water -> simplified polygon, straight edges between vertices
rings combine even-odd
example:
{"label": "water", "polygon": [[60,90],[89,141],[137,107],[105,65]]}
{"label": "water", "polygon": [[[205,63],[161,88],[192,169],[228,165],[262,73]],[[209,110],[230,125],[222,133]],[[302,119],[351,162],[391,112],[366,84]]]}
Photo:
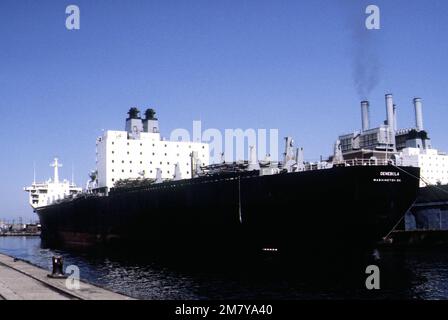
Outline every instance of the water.
{"label": "water", "polygon": [[[364,288],[365,267],[346,270],[336,276],[331,272],[335,267],[331,264],[318,270],[302,269],[294,264],[279,263],[268,259],[251,262],[231,259],[225,264],[209,264],[204,261],[196,263],[190,259],[175,260],[154,258],[144,261],[131,255],[112,253],[93,253],[73,252],[44,248],[39,237],[0,237],[0,252],[12,256],[28,261],[38,266],[51,270],[51,256],[58,254],[63,256],[65,266],[73,264],[79,267],[82,280],[140,299],[271,299],[435,299],[448,299],[448,257],[444,249],[434,250],[406,250],[381,252],[381,260],[378,264],[381,272],[381,290],[368,290]],[[350,277],[354,273],[358,273],[358,277]]]}

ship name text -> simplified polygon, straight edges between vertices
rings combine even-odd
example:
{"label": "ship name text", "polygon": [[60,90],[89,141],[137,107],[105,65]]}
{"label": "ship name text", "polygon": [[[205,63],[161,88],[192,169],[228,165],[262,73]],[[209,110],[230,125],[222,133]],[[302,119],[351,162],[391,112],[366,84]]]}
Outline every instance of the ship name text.
{"label": "ship name text", "polygon": [[400,175],[399,172],[380,172],[380,176],[393,176],[395,177]]}

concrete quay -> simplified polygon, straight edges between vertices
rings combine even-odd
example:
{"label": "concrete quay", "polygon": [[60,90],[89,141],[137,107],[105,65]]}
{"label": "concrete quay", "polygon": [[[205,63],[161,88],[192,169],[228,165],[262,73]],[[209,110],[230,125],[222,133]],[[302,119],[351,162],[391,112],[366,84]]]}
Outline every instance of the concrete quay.
{"label": "concrete quay", "polygon": [[54,279],[47,276],[51,271],[40,268],[30,264],[24,261],[15,259],[6,255],[0,254],[0,300],[134,300],[134,299],[124,295],[107,290],[91,284],[80,281],[80,289],[67,289],[65,279]]}

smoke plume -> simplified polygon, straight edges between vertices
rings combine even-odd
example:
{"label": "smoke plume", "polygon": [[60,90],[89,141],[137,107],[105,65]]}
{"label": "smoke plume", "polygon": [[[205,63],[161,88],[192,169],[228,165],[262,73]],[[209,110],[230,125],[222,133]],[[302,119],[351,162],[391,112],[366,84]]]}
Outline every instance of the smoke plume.
{"label": "smoke plume", "polygon": [[343,1],[344,5],[343,7],[346,11],[347,15],[348,27],[351,38],[351,46],[350,50],[352,69],[352,74],[355,88],[360,100],[368,99],[373,89],[379,84],[381,77],[380,48],[380,37],[382,30],[368,30],[365,25],[365,21],[368,15],[364,12],[369,3],[365,1],[360,1]]}
{"label": "smoke plume", "polygon": [[381,67],[378,53],[378,49],[375,45],[379,41],[376,41],[372,30],[368,30],[364,31],[354,30],[353,43],[352,71],[355,88],[360,100],[367,99],[374,88],[379,84],[380,80]]}

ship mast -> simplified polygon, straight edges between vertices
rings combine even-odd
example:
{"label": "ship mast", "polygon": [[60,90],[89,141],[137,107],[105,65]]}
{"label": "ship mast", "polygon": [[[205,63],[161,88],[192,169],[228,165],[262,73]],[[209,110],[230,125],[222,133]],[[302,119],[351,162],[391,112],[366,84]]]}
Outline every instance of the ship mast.
{"label": "ship mast", "polygon": [[73,187],[75,185],[74,178],[74,166],[72,162],[72,172],[71,183]]}
{"label": "ship mast", "polygon": [[59,183],[59,179],[58,168],[63,166],[61,165],[63,164],[59,164],[58,162],[58,158],[54,158],[54,162],[49,166],[54,167],[54,183]]}

